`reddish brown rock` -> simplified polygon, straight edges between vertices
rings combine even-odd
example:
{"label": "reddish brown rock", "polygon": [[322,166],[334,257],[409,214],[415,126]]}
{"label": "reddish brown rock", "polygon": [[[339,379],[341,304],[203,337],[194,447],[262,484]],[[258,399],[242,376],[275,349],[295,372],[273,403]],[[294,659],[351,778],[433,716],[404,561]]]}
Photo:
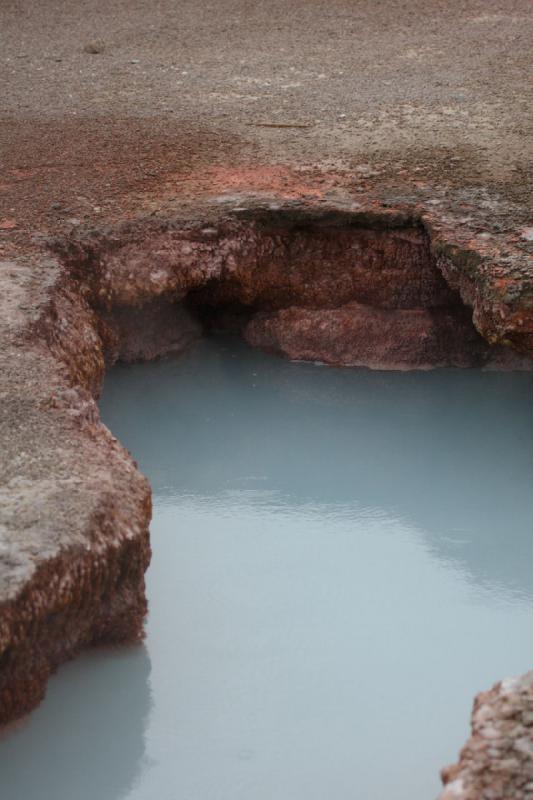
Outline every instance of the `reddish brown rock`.
{"label": "reddish brown rock", "polygon": [[[389,369],[484,365],[490,363],[517,368],[530,366],[506,355],[506,348],[491,348],[475,328],[474,320],[490,342],[507,342],[509,334],[496,333],[495,326],[504,316],[484,294],[485,283],[460,267],[462,263],[478,256],[434,243],[421,222],[402,212],[349,211],[341,208],[304,206],[293,203],[273,206],[255,203],[235,214],[214,214],[203,225],[189,221],[181,225],[137,221],[109,231],[76,234],[53,245],[82,285],[89,306],[105,324],[99,327],[108,359],[149,357],[181,348],[197,334],[195,322],[177,305],[174,313],[171,303],[183,302],[192,313],[216,327],[245,328],[248,341],[286,355],[337,364]],[[529,352],[524,338],[521,349]]]}
{"label": "reddish brown rock", "polygon": [[489,691],[480,694],[476,697],[472,714],[472,735],[461,751],[459,762],[442,770],[442,777],[445,787],[438,800],[531,800],[533,796],[533,671],[518,678],[502,680]]}
{"label": "reddish brown rock", "polygon": [[468,314],[444,310],[408,309],[393,310],[376,308],[355,303],[350,303],[336,309],[304,309],[294,307],[276,312],[256,315],[245,329],[244,336],[250,344],[285,355],[294,360],[312,360],[334,365],[369,367],[373,369],[426,369],[452,366],[459,367],[480,366],[488,356],[489,348],[473,327]]}
{"label": "reddish brown rock", "polygon": [[112,313],[101,312],[98,328],[108,362],[112,364],[118,360],[125,362],[142,361],[182,352],[195,340],[202,335],[201,325],[186,309],[166,298],[158,298],[138,307],[121,306],[113,309]]}
{"label": "reddish brown rock", "polygon": [[137,640],[142,636],[146,605],[143,577],[151,556],[148,529],[151,513],[150,488],[126,451],[100,422],[98,410],[90,391],[99,387],[104,366],[100,339],[94,326],[96,317],[56,263],[46,261],[41,272],[35,272],[27,265],[3,262],[0,271],[4,313],[0,322],[0,369],[2,376],[2,402],[0,408],[0,659],[0,725],[31,710],[43,697],[48,677],[58,665],[93,643]]}

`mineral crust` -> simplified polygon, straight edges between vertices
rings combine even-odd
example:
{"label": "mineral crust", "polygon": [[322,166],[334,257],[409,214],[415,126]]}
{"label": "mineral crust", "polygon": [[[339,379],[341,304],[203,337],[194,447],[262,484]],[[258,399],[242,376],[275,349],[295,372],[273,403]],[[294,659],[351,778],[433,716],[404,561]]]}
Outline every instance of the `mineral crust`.
{"label": "mineral crust", "polygon": [[472,735],[461,751],[459,762],[442,770],[442,777],[445,787],[438,800],[533,800],[533,671],[520,677],[503,680],[488,691],[481,693],[476,697],[472,714]]}

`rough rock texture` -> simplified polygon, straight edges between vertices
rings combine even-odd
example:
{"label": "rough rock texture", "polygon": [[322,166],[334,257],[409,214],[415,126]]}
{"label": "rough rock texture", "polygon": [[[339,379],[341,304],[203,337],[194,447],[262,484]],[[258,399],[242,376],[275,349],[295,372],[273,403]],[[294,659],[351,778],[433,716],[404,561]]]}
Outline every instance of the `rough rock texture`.
{"label": "rough rock texture", "polygon": [[369,367],[375,369],[427,369],[446,366],[466,367],[482,365],[488,357],[489,349],[473,327],[468,312],[463,316],[443,310],[406,309],[394,310],[376,308],[351,302],[336,309],[305,309],[293,307],[277,312],[256,315],[245,329],[244,336],[250,344],[286,355],[292,359],[318,361],[333,365]]}
{"label": "rough rock texture", "polygon": [[47,679],[56,666],[91,643],[139,639],[145,614],[144,573],[150,558],[148,528],[151,512],[150,488],[122,446],[99,421],[98,409],[86,386],[99,386],[103,364],[98,338],[88,321],[93,316],[74,292],[65,290],[64,277],[59,267],[48,260],[40,270],[14,263],[2,263],[3,314],[0,323],[0,362],[2,381],[0,416],[1,483],[0,498],[0,724],[31,710],[44,695]]}
{"label": "rough rock texture", "polygon": [[[402,212],[389,213],[368,209],[355,211],[332,205],[285,203],[261,203],[251,200],[249,206],[232,213],[211,212],[210,221],[200,225],[195,221],[135,222],[104,231],[83,232],[51,242],[84,290],[84,297],[108,327],[99,326],[106,353],[129,360],[180,350],[198,334],[198,323],[182,309],[173,312],[172,303],[185,302],[192,313],[204,317],[215,314],[220,325],[241,319],[241,327],[252,319],[244,334],[250,343],[296,358],[307,358],[334,364],[389,369],[426,368],[438,366],[482,366],[497,358],[499,367],[532,367],[526,360],[520,364],[509,347],[491,348],[473,326],[471,310],[465,310],[463,298],[473,307],[474,317],[488,339],[507,341],[498,331],[488,328],[494,316],[499,322],[504,309],[492,307],[488,317],[481,283],[460,266],[483,261],[475,251],[449,247],[425,227],[424,218]],[[529,353],[527,340],[522,347]]]}
{"label": "rough rock texture", "polygon": [[118,360],[125,362],[142,361],[182,352],[196,339],[202,335],[201,326],[185,308],[165,298],[157,298],[139,306],[118,306],[109,313],[101,312],[98,327],[107,361],[111,364]]}
{"label": "rough rock texture", "polygon": [[[99,307],[89,289],[85,298],[47,257],[46,237],[89,240],[92,227],[104,253],[146,243],[144,256],[131,265],[116,263],[134,287],[136,270],[167,259],[168,222],[179,215],[206,228],[216,227],[219,209],[236,214],[252,202],[333,206],[395,219],[400,216],[423,225],[445,279],[472,311],[476,328],[487,340],[513,346],[525,354],[533,351],[533,219],[531,211],[532,138],[531,67],[533,12],[530,0],[383,0],[309,0],[268,2],[176,0],[97,0],[88,6],[75,0],[6,0],[0,7],[0,66],[3,92],[0,113],[0,256],[5,261],[0,270],[2,505],[0,603],[12,604],[42,562],[85,543],[95,529],[94,508],[111,508],[100,501],[106,486],[108,501],[127,511],[130,526],[145,516],[146,487],[119,446],[97,425],[92,395],[99,390],[106,352],[112,360],[120,344],[119,283],[112,303],[118,322],[101,323],[106,304]],[[107,529],[105,542],[121,541],[127,523]],[[148,229],[160,231],[160,253],[150,253]],[[91,286],[91,275],[80,270],[78,286]],[[38,628],[42,621],[35,602],[29,613]],[[32,624],[27,616],[21,626],[27,636]],[[78,261],[92,271],[96,260]],[[119,223],[129,220],[129,234]]]}
{"label": "rough rock texture", "polygon": [[472,735],[461,751],[459,762],[442,770],[442,777],[445,787],[438,800],[533,800],[533,671],[521,677],[503,680],[488,691],[480,694],[476,697],[472,714]]}

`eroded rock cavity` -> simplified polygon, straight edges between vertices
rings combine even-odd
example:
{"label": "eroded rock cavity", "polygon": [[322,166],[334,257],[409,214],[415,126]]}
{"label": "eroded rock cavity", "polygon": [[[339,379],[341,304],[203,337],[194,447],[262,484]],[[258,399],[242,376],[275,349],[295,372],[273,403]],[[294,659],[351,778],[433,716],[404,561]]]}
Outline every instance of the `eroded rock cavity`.
{"label": "eroded rock cavity", "polygon": [[518,366],[518,360],[509,348],[491,347],[472,322],[472,310],[461,300],[460,287],[444,277],[444,259],[435,257],[427,231],[413,220],[327,213],[311,215],[262,211],[204,226],[191,225],[128,226],[112,233],[61,243],[60,249],[85,289],[85,296],[98,318],[98,331],[107,362],[144,359],[182,350],[204,330],[212,328],[238,330],[250,344],[296,359],[319,361],[334,365],[368,367],[378,369],[424,369],[447,366]]}
{"label": "eroded rock cavity", "polygon": [[[181,351],[206,330],[214,328],[237,330],[250,343],[296,359],[309,359],[339,365],[394,369],[427,368],[441,366],[530,366],[509,348],[487,343],[501,341],[496,322],[502,317],[485,296],[481,278],[450,255],[434,243],[420,221],[403,213],[355,213],[341,209],[261,208],[213,214],[207,222],[142,220],[105,231],[82,232],[50,245],[60,261],[49,268],[37,294],[26,301],[36,312],[23,330],[3,325],[5,372],[18,408],[22,392],[27,407],[20,430],[29,434],[7,439],[16,450],[2,524],[7,534],[0,599],[0,724],[32,709],[42,698],[50,671],[89,643],[139,638],[145,611],[144,574],[150,555],[148,532],[150,497],[148,486],[123,448],[100,423],[94,398],[98,395],[105,367],[118,359],[141,360]],[[48,488],[48,467],[33,464],[31,447],[52,455],[59,482]],[[37,510],[50,499],[57,511],[41,518]],[[68,497],[75,492],[80,515],[72,519]],[[27,390],[29,370],[32,374],[30,394]]]}

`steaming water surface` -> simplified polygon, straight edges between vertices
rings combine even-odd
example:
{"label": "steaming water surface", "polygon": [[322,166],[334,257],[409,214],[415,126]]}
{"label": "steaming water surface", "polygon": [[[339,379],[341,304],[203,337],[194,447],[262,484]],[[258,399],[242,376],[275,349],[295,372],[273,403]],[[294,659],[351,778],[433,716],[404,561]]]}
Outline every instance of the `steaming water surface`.
{"label": "steaming water surface", "polygon": [[154,488],[153,562],[148,574],[150,610],[145,646],[93,652],[64,667],[51,682],[45,704],[0,742],[2,800],[323,800],[329,796],[342,800],[427,800],[439,793],[438,768],[453,760],[467,735],[472,695],[502,677],[523,672],[533,665],[533,588],[530,569],[533,562],[533,375],[448,370],[429,373],[382,373],[287,363],[227,339],[205,340],[182,359],[113,369],[107,378],[101,407],[104,421],[135,455]]}

